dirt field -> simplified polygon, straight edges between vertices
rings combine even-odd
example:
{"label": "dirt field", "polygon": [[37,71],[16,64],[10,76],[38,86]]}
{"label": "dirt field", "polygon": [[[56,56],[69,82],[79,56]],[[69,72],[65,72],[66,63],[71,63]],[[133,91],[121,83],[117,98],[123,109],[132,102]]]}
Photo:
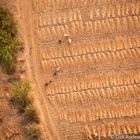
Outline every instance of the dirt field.
{"label": "dirt field", "polygon": [[[26,61],[27,77],[31,80],[34,89],[33,93],[35,100],[35,104],[39,112],[41,120],[42,135],[42,139],[47,140],[85,140],[97,138],[98,140],[105,138],[109,140],[111,134],[140,134],[140,105],[139,101],[140,97],[140,0],[29,0],[19,1],[21,0],[15,0],[21,34],[25,48],[25,56]],[[54,76],[55,68],[60,68],[60,71]],[[68,38],[63,35],[68,34],[72,42],[68,43]],[[46,86],[44,85],[48,82],[50,83]]]}

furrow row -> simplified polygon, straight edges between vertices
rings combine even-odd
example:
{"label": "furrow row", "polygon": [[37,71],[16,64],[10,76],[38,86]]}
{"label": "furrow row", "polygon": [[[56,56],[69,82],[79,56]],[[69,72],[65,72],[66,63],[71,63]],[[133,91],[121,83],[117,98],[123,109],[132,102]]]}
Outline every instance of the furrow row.
{"label": "furrow row", "polygon": [[115,118],[129,116],[139,116],[140,114],[140,109],[139,111],[140,103],[129,103],[128,101],[127,105],[125,101],[125,103],[115,104],[111,104],[109,107],[109,105],[101,107],[99,106],[96,108],[89,109],[89,108],[85,110],[86,109],[76,109],[78,110],[72,109],[68,110],[62,109],[58,109],[59,117],[60,120],[67,121],[72,122],[70,123],[77,122],[86,122],[95,121],[101,119]]}
{"label": "furrow row", "polygon": [[[55,59],[63,57],[63,58],[66,57],[72,56],[70,57],[76,56],[90,54],[95,53],[108,52],[112,52],[124,50],[135,48],[139,46],[140,46],[140,35],[136,35],[132,36],[125,37],[121,36],[118,36],[112,39],[106,39],[96,40],[93,42],[89,41],[85,42],[82,42],[82,44],[75,44],[71,47],[69,47],[66,45],[62,47],[63,46],[55,47],[47,47],[43,48],[40,50],[42,55],[42,59],[44,60],[49,59]],[[56,50],[57,48],[57,52]]]}
{"label": "furrow row", "polygon": [[80,91],[71,92],[67,94],[68,93],[60,94],[48,95],[47,97],[52,105],[55,106],[80,106],[94,104],[98,104],[103,102],[114,101],[122,100],[124,99],[131,98],[136,97],[134,98],[139,98],[140,94],[140,84],[136,85],[136,84],[134,85],[126,85],[115,87],[108,88],[104,89],[105,88],[97,89],[92,89]]}
{"label": "furrow row", "polygon": [[126,2],[128,3],[124,3],[113,5],[104,6],[103,4],[103,6],[98,8],[99,7],[95,8],[97,7],[91,9],[90,12],[90,19],[92,20],[97,18],[101,18],[99,19],[103,18],[116,17],[114,18],[123,16],[136,15],[134,14],[139,15],[140,13],[140,3],[130,3]]}
{"label": "furrow row", "polygon": [[139,31],[140,29],[139,22],[140,24],[140,16],[128,16],[130,17],[118,18],[106,19],[102,20],[90,21],[83,23],[85,22],[80,21],[76,21],[69,24],[55,26],[53,27],[39,28],[38,31],[38,37],[40,41],[40,42],[49,41],[53,39],[53,40],[57,40],[62,38],[64,34],[65,33],[69,33],[72,38],[73,39],[79,36],[86,35],[84,34],[91,35],[98,35],[102,34],[118,32],[135,31]]}
{"label": "furrow row", "polygon": [[[133,59],[128,59],[124,61],[120,61],[108,62],[106,61],[105,63],[97,64],[92,65],[94,64],[92,62],[87,64],[81,65],[74,65],[73,67],[69,67],[69,69],[66,68],[68,67],[61,67],[61,69],[57,74],[57,78],[54,77],[54,79],[56,82],[59,77],[62,80],[71,78],[69,77],[74,77],[74,78],[78,77],[82,77],[88,75],[92,75],[93,73],[97,75],[102,73],[103,75],[107,73],[112,72],[115,74],[118,73],[122,73],[130,71],[136,72],[137,71],[140,69],[140,60],[135,58]],[[46,70],[44,67],[44,69],[42,68],[43,71],[45,76],[44,81],[45,82],[51,78],[54,74],[55,70],[56,72],[56,67],[52,67],[49,69],[48,70],[46,66]]]}
{"label": "furrow row", "polygon": [[47,10],[45,8],[47,7],[48,10],[53,9],[60,9],[73,8],[77,7],[86,6],[88,4],[89,4],[90,1],[88,0],[73,0],[75,1],[71,0],[40,0],[39,4],[38,2],[39,10],[39,11],[43,12]]}
{"label": "furrow row", "polygon": [[[51,9],[55,10],[70,9],[70,8],[72,9],[76,7],[76,8],[87,7],[91,6],[92,7],[106,6],[107,8],[110,4],[111,6],[118,5],[122,4],[122,5],[126,4],[126,2],[130,4],[132,4],[131,0],[129,3],[127,0],[115,1],[117,0],[41,0],[38,2],[36,2],[37,0],[34,2],[35,7],[39,6],[37,7],[39,7],[38,11],[41,12],[46,12],[46,7],[49,10],[53,10]],[[138,1],[137,0],[133,0],[134,3],[138,3]]]}
{"label": "furrow row", "polygon": [[[93,20],[100,19],[100,20],[112,18],[121,18],[129,16],[135,16],[140,14],[140,3],[134,4],[129,4],[128,2],[128,4],[112,6],[104,7],[104,6],[100,8],[95,8],[89,11],[91,12],[87,13],[89,14],[89,20]],[[74,9],[72,9],[68,11],[61,11],[57,12],[53,11],[49,12],[46,14],[41,14],[37,16],[38,20],[38,26],[41,27],[52,26],[56,26],[60,24],[69,24],[70,22],[77,21],[81,21],[82,19],[82,17],[81,10],[78,8]]]}
{"label": "furrow row", "polygon": [[85,130],[86,134],[89,139],[92,139],[96,137],[99,139],[103,138],[103,137],[107,138],[108,136],[109,138],[113,135],[130,134],[139,134],[140,132],[140,123],[139,119],[135,118],[135,120],[133,116],[133,118],[124,119],[120,118],[120,120],[117,119],[114,121],[105,122],[101,124],[101,123],[93,125],[85,125]]}
{"label": "furrow row", "polygon": [[66,24],[71,22],[78,21],[82,20],[81,14],[79,9],[75,9],[73,10],[72,10],[68,12],[67,11],[65,12],[61,11],[63,12],[55,13],[57,12],[53,13],[51,12],[47,14],[38,16],[38,26],[41,27],[56,25],[62,24]]}
{"label": "furrow row", "polygon": [[[130,72],[124,73],[120,72],[120,73],[113,74],[115,73],[106,73],[106,75],[100,74],[94,74],[81,77],[73,78],[71,78],[63,80],[59,79],[60,80],[55,81],[52,83],[47,87],[47,91],[48,95],[61,93],[67,93],[77,91],[82,91],[88,89],[94,88],[95,89],[106,88],[118,86],[120,85],[120,86],[128,84],[135,84],[140,82],[140,78],[139,76],[140,72],[138,71],[135,72],[131,71]],[[133,75],[133,79],[132,77]]]}
{"label": "furrow row", "polygon": [[140,53],[140,48],[138,47],[139,48],[126,49],[125,51],[125,49],[118,51],[111,52],[109,51],[105,51],[97,53],[82,55],[77,56],[73,56],[61,57],[57,59],[43,60],[41,62],[42,67],[45,71],[46,67],[48,69],[54,69],[55,67],[68,68],[73,68],[73,66],[80,66],[84,68],[85,67],[87,63],[93,65],[99,64],[103,64],[105,62],[111,62],[120,61],[124,61],[131,58],[132,59],[139,59]]}

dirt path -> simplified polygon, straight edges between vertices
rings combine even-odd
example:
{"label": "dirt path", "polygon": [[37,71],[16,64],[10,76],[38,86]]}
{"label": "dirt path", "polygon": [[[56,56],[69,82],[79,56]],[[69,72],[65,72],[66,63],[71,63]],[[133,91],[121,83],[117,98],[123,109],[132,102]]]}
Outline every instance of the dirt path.
{"label": "dirt path", "polygon": [[30,1],[26,0],[22,2],[17,0],[17,4],[20,11],[20,13],[21,19],[18,21],[23,28],[22,33],[25,49],[25,56],[27,64],[27,71],[28,77],[31,81],[33,84],[33,91],[32,91],[34,99],[35,99],[35,104],[38,110],[41,121],[43,133],[43,139],[45,140],[49,139],[50,140],[59,140],[59,137],[56,131],[55,132],[55,127],[52,121],[50,116],[48,107],[43,94],[39,80],[40,80],[40,71],[38,67],[39,65],[39,56],[38,52],[34,43],[33,32],[34,24],[32,20],[32,8],[31,10],[32,5],[32,1]]}

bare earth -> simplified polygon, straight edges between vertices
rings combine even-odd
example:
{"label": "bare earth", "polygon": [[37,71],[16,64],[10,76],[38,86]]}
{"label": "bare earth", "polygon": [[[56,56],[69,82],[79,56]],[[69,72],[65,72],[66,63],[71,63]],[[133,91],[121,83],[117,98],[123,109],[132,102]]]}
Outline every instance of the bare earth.
{"label": "bare earth", "polygon": [[[85,140],[92,139],[96,136],[98,140],[105,138],[109,140],[111,134],[139,134],[140,132],[140,75],[140,0],[21,0],[15,0],[16,5],[17,17],[20,27],[20,32],[25,48],[25,54],[26,64],[27,74],[22,76],[31,80],[33,87],[32,95],[33,94],[35,101],[35,106],[37,107],[41,121],[42,135],[42,139],[47,140]],[[67,38],[64,37],[64,33],[68,34],[72,40],[72,44],[69,44]],[[60,70],[55,77],[53,74],[56,68],[60,68]],[[44,86],[45,83],[51,81],[48,86]]]}

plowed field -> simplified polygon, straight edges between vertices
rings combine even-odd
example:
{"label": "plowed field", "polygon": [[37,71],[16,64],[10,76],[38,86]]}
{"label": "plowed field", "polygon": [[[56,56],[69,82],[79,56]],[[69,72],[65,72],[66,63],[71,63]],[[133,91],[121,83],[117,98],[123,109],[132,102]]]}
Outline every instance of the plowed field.
{"label": "plowed field", "polygon": [[[27,69],[30,80],[34,83],[34,92],[35,102],[40,113],[43,136],[44,140],[77,140],[92,139],[96,138],[109,140],[112,134],[140,134],[140,0],[37,0],[23,1],[17,0],[17,6],[20,12],[20,17],[19,22],[23,29],[23,39],[25,44],[26,50]],[[72,42],[69,44],[68,40],[63,34],[68,34]],[[55,68],[60,68],[60,71],[54,76]],[[46,86],[44,85],[48,82],[50,83]]]}

